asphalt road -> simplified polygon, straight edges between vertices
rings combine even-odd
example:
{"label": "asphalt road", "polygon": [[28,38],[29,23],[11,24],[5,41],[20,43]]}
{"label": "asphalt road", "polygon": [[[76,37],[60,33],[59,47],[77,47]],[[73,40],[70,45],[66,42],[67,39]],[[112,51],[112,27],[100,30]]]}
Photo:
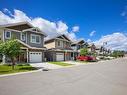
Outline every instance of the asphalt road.
{"label": "asphalt road", "polygon": [[0,79],[0,95],[127,95],[127,58],[122,58],[124,59],[117,59],[109,61],[104,62],[100,62],[97,64],[91,64],[87,65],[77,66],[74,67],[61,69],[53,70],[46,72],[37,72],[26,74],[12,76],[2,77]]}

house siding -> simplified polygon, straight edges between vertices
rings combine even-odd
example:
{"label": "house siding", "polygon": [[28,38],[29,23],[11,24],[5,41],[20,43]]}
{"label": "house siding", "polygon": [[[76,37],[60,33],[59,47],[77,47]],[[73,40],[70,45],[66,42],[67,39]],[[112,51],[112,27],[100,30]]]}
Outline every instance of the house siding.
{"label": "house siding", "polygon": [[0,41],[3,41],[3,33],[4,29],[0,29]]}
{"label": "house siding", "polygon": [[44,45],[47,49],[54,48],[55,48],[56,44],[55,46],[55,41],[54,40],[49,43],[47,43]]}
{"label": "house siding", "polygon": [[[31,32],[25,32],[26,36],[26,40],[24,41],[23,42],[31,46],[31,47],[35,47],[40,48],[44,47],[44,35],[39,34]],[[39,44],[35,43],[31,43],[30,40],[30,35],[33,34],[40,35],[41,39],[40,38],[40,43]],[[11,38],[16,39],[18,39],[22,41],[21,38],[21,32],[11,31]],[[9,40],[5,38],[5,42],[7,40]],[[4,38],[5,36],[5,32],[4,33]],[[5,31],[9,31],[7,30],[6,30]]]}
{"label": "house siding", "polygon": [[[55,48],[66,48],[66,47],[70,48],[71,47],[71,43],[66,41],[56,39],[55,42]],[[58,41],[61,41],[62,45],[61,43],[61,46],[58,46]]]}
{"label": "house siding", "polygon": [[40,35],[41,38],[41,42],[39,44],[37,43],[31,43],[30,40],[31,39],[30,35],[33,34],[39,35],[40,34],[35,33],[31,32],[33,33],[30,32],[27,32],[27,44],[31,46],[32,47],[36,47],[40,48],[44,47],[44,41],[43,43],[44,39],[44,35]]}

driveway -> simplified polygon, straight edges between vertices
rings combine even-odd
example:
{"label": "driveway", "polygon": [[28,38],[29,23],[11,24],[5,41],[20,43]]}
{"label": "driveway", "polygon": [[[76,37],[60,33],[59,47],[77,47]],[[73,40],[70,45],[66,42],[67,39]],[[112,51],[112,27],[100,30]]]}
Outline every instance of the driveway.
{"label": "driveway", "polygon": [[122,59],[117,59],[109,61],[104,62],[100,62],[96,64],[82,65],[72,67],[68,68],[57,69],[44,72],[40,71],[41,72],[37,72],[26,74],[18,75],[14,76],[2,77],[0,79],[0,95],[126,95],[127,93],[127,58],[120,58]]}
{"label": "driveway", "polygon": [[58,69],[63,67],[58,65],[47,63],[49,62],[44,62],[42,63],[31,63],[29,64],[33,67],[41,68],[52,69]]}

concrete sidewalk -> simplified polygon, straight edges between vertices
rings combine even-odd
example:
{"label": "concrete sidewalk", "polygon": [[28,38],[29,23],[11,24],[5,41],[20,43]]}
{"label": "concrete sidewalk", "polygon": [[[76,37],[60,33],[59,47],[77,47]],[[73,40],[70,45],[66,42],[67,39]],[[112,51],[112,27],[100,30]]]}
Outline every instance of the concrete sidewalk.
{"label": "concrete sidewalk", "polygon": [[76,65],[83,65],[83,63],[74,61],[63,61],[64,63]]}
{"label": "concrete sidewalk", "polygon": [[29,64],[33,67],[41,68],[52,69],[56,69],[63,68],[63,66],[55,65],[56,64],[51,64],[47,62],[42,62],[44,63],[31,63]]}

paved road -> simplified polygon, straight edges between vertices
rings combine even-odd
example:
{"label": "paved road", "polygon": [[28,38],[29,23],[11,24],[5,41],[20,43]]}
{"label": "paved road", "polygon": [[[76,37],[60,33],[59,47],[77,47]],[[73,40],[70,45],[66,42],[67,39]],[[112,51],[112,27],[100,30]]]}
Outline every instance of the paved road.
{"label": "paved road", "polygon": [[111,61],[101,62],[97,63],[99,64],[94,64],[77,66],[70,68],[68,68],[53,70],[46,72],[38,72],[26,74],[19,75],[13,76],[4,77],[0,78],[0,95],[127,95],[127,58],[122,58],[124,59],[116,59]]}

